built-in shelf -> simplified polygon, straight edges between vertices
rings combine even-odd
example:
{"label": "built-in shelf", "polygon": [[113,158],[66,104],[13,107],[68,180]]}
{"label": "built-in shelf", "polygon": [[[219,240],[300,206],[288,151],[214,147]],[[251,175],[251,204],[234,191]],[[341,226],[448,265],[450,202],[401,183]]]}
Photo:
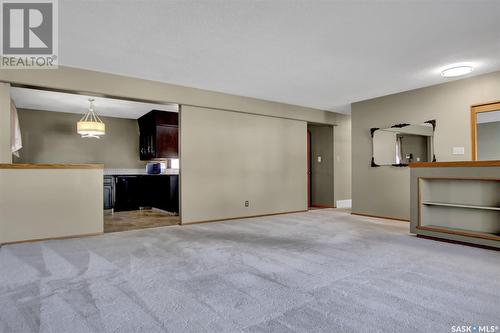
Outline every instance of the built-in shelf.
{"label": "built-in shelf", "polygon": [[500,233],[490,233],[470,230],[440,226],[436,225],[428,225],[424,226],[417,226],[417,229],[452,234],[479,238],[491,240],[496,240],[496,241],[500,240]]}
{"label": "built-in shelf", "polygon": [[467,204],[459,204],[449,203],[437,202],[425,201],[421,203],[428,206],[434,206],[453,207],[470,209],[491,210],[496,211],[500,211],[500,207],[490,206],[475,205]]}
{"label": "built-in shelf", "polygon": [[[440,176],[447,170],[440,169],[439,173],[433,168],[423,168],[418,171],[412,170],[412,180],[416,182],[414,197],[418,199],[412,203],[412,209],[416,214],[412,213],[412,227],[414,232],[422,235],[461,241],[500,248],[500,178],[494,174],[490,178],[458,177],[458,169],[449,170],[455,172],[453,177],[434,177],[437,172]],[[469,175],[473,172],[477,175],[477,170],[464,167],[462,172]]]}

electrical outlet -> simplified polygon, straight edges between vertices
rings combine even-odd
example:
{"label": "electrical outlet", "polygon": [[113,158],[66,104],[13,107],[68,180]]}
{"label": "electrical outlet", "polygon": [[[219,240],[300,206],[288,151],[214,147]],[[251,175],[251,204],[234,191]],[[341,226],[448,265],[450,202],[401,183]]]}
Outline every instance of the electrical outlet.
{"label": "electrical outlet", "polygon": [[249,201],[245,201],[245,207],[249,207]]}

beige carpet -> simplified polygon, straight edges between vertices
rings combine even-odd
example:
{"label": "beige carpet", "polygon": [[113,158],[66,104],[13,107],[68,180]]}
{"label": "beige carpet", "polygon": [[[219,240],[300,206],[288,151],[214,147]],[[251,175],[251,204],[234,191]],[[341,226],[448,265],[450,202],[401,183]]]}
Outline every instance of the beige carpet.
{"label": "beige carpet", "polygon": [[88,238],[10,245],[0,248],[0,332],[82,333],[93,332],[328,332],[452,332],[452,326],[485,325],[500,326],[500,252],[417,238],[409,235],[407,223],[352,216],[345,212],[328,209],[300,213],[193,225],[178,226],[113,233]]}

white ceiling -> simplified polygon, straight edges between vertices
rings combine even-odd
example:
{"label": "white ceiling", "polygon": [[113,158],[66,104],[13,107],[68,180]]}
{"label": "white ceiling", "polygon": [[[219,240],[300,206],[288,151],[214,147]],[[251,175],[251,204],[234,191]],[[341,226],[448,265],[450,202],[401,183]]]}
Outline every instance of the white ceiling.
{"label": "white ceiling", "polygon": [[451,63],[469,62],[475,65],[474,75],[500,70],[500,0],[371,1],[333,1],[291,0],[256,1],[246,0],[108,1],[59,1],[60,25],[60,63],[64,65],[114,73],[247,96],[330,110],[349,111],[349,103],[388,94],[446,82],[439,74],[442,67]]}
{"label": "white ceiling", "polygon": [[119,118],[136,119],[154,109],[158,110],[178,112],[178,107],[175,103],[170,105],[146,103],[108,98],[49,91],[13,87],[11,90],[11,96],[17,108],[83,114],[88,111],[90,97],[94,98],[94,104],[96,112],[100,116],[114,117]]}

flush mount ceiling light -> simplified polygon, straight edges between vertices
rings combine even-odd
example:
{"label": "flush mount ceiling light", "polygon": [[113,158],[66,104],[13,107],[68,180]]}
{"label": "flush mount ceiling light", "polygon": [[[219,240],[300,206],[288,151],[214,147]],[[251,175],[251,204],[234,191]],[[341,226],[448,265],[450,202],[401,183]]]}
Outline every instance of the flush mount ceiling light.
{"label": "flush mount ceiling light", "polygon": [[441,76],[446,78],[450,78],[455,77],[466,75],[472,72],[474,68],[470,65],[466,64],[454,64],[456,65],[452,65],[448,66],[441,71]]}
{"label": "flush mount ceiling light", "polygon": [[77,133],[81,135],[82,138],[99,138],[105,134],[105,125],[97,115],[93,104],[94,100],[93,98],[89,98],[89,109],[87,113],[83,116],[79,122],[77,122]]}

